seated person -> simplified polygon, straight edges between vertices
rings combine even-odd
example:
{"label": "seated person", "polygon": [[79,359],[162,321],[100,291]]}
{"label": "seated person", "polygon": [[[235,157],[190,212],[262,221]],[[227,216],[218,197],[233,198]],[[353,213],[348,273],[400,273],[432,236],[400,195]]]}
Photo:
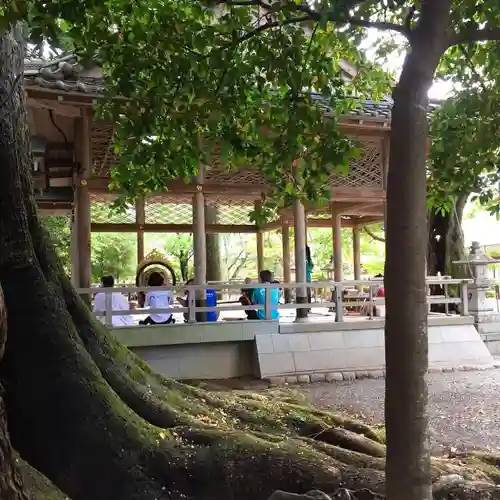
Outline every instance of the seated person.
{"label": "seated person", "polygon": [[[252,297],[252,304],[257,305],[265,305],[266,301],[266,291],[271,294],[271,299],[270,301],[272,306],[278,306],[280,299],[280,290],[277,288],[271,288],[267,289],[263,288],[257,288],[253,290]],[[259,279],[260,283],[267,284],[273,283],[273,278],[272,273],[268,270],[264,270],[259,273]],[[266,319],[265,308],[253,311],[257,317],[248,319]],[[279,320],[279,313],[277,308],[273,307],[271,310],[271,319],[275,320]]]}
{"label": "seated person", "polygon": [[[112,311],[123,310],[129,310],[130,308],[127,298],[119,292],[111,293],[111,307]],[[106,309],[106,293],[100,292],[95,295],[93,310],[94,312],[105,313]],[[112,326],[129,326],[133,324],[132,316],[112,316]],[[106,288],[114,288],[114,277],[109,275],[101,277],[101,287]],[[100,321],[105,323],[105,317],[100,316]]]}
{"label": "seated person", "polygon": [[[148,290],[145,295],[145,306],[154,309],[159,309],[172,307],[173,303],[172,292],[169,290]],[[144,320],[139,323],[143,325],[150,325],[175,323],[172,313],[153,313]],[[159,272],[154,272],[149,276],[148,283],[149,287],[164,286],[164,278]]]}

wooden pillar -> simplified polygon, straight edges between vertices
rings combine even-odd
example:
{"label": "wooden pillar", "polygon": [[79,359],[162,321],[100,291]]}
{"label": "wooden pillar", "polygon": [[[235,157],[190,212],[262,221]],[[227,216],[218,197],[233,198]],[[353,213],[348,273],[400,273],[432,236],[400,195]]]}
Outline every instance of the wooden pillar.
{"label": "wooden pillar", "polygon": [[71,283],[75,288],[79,287],[79,260],[78,243],[77,234],[76,213],[73,213],[71,222],[70,233],[70,247],[71,269]]}
{"label": "wooden pillar", "polygon": [[91,175],[92,158],[91,157],[91,139],[90,135],[91,123],[91,112],[87,109],[82,109],[81,114],[81,118],[76,121],[75,140],[75,147],[76,159],[80,166],[77,177],[75,190],[76,236],[78,251],[78,286],[81,288],[89,288],[91,285],[91,226],[90,203],[90,195],[88,185],[88,180]]}
{"label": "wooden pillar", "polygon": [[360,248],[360,227],[356,226],[352,228],[353,236],[353,256],[354,278],[356,280],[361,280],[361,271]]}
{"label": "wooden pillar", "polygon": [[136,201],[136,224],[140,227],[137,231],[137,264],[143,261],[145,256],[144,241],[144,234],[143,227],[145,223],[145,200],[143,197],[139,197]]}
{"label": "wooden pillar", "polygon": [[[197,285],[206,285],[206,235],[205,212],[205,199],[203,191],[204,175],[204,166],[200,165],[199,169],[199,173],[197,177],[197,190],[193,198],[193,242],[194,264],[194,283]],[[196,304],[200,306],[205,306],[206,302],[205,290],[196,292]],[[198,313],[196,316],[197,321],[206,321],[206,313]]]}
{"label": "wooden pillar", "polygon": [[[258,228],[256,235],[257,251],[257,272],[258,274],[263,270],[265,265],[264,260],[264,233]],[[257,201],[255,204],[255,209],[258,210],[261,206],[261,202]]]}
{"label": "wooden pillar", "polygon": [[258,273],[263,270],[265,265],[264,262],[264,235],[263,231],[258,230],[256,234],[257,242],[257,261]]}
{"label": "wooden pillar", "polygon": [[[221,263],[220,234],[216,233],[206,233],[206,258],[207,274],[206,276],[207,282],[215,281],[215,282],[223,280],[222,274]],[[209,204],[205,199],[205,225],[216,224],[219,222],[219,212],[218,207],[214,204]]]}
{"label": "wooden pillar", "polygon": [[[282,247],[283,275],[283,279],[284,283],[290,283],[291,279],[290,252],[290,229],[287,221],[282,221]],[[291,290],[285,287],[284,290],[285,302],[290,304],[291,300]]]}
{"label": "wooden pillar", "polygon": [[[389,166],[390,138],[384,138],[382,142],[382,154],[381,158],[382,163],[381,167],[382,171],[382,187],[385,193],[387,193],[387,179]],[[387,204],[386,199],[383,202],[383,216],[384,234],[386,229],[387,213]]]}
{"label": "wooden pillar", "polygon": [[[295,277],[296,283],[306,283],[306,227],[304,207],[300,200],[293,200],[294,228],[295,252]],[[301,304],[307,303],[307,292],[306,287],[298,287],[296,290],[296,303]],[[299,321],[307,317],[308,309],[297,309],[296,315],[297,321]]]}
{"label": "wooden pillar", "polygon": [[332,222],[333,244],[334,272],[334,281],[338,282],[342,281],[343,277],[342,249],[342,240],[341,219],[341,215],[332,210]]}

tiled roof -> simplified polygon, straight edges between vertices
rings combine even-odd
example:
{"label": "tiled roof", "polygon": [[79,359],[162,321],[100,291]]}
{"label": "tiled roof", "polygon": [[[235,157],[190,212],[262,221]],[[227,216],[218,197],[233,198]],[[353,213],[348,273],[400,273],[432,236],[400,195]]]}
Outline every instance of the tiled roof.
{"label": "tiled roof", "polygon": [[[57,59],[48,61],[40,59],[25,59],[24,63],[25,71],[25,84],[28,88],[33,86],[69,92],[80,92],[84,94],[100,94],[105,90],[104,79],[101,72],[96,66],[85,68],[78,63],[76,56],[68,55]],[[364,119],[369,118],[387,121],[391,119],[392,99],[386,98],[378,102],[371,100],[358,100],[358,105],[348,113],[349,117]],[[324,108],[327,113],[333,111],[319,94],[313,96],[320,106]]]}
{"label": "tiled roof", "polygon": [[104,92],[104,80],[101,72],[96,66],[90,67],[84,67],[77,62],[76,56],[72,55],[69,55],[49,61],[40,59],[25,59],[24,64],[25,86],[35,86],[69,92],[80,92],[88,94],[98,94]]}

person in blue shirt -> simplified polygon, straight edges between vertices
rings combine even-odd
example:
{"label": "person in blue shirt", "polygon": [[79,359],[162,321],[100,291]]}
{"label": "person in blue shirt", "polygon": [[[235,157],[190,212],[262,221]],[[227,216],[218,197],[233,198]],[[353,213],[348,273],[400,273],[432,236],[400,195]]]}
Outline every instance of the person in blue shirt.
{"label": "person in blue shirt", "polygon": [[[253,291],[251,300],[253,305],[265,305],[266,300],[266,289],[264,288],[255,288]],[[270,302],[272,306],[278,306],[280,299],[280,290],[277,288],[268,288],[267,293],[271,294]],[[273,278],[272,273],[268,270],[264,270],[259,273],[259,281],[264,284],[273,283]],[[265,308],[254,311],[256,312],[257,319],[266,319]],[[271,312],[271,319],[275,320],[279,320],[279,313],[277,308],[272,307]]]}

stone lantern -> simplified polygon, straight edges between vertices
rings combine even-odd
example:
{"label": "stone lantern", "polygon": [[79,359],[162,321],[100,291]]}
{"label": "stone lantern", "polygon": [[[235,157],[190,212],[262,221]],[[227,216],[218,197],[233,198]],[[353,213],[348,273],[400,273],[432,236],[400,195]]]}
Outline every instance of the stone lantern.
{"label": "stone lantern", "polygon": [[487,306],[486,297],[486,291],[492,287],[493,282],[488,275],[488,266],[500,261],[486,255],[479,242],[473,241],[469,253],[465,260],[455,261],[452,263],[468,266],[475,282],[469,284],[468,289],[469,313],[474,316],[476,324],[482,322],[482,317],[491,316],[493,309]]}

